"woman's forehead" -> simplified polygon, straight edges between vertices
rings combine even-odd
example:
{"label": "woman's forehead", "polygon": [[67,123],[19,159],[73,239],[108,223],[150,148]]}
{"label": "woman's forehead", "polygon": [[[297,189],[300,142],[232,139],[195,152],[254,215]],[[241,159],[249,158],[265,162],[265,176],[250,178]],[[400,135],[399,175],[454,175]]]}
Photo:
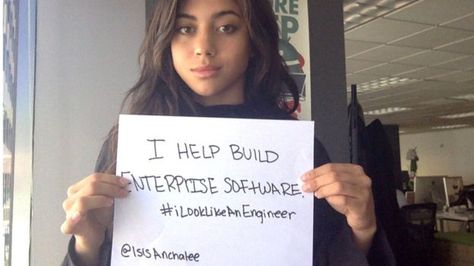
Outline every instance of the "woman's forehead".
{"label": "woman's forehead", "polygon": [[237,0],[181,0],[179,6],[178,13],[187,13],[185,14],[201,13],[210,14],[214,12],[220,12],[224,10],[227,11],[232,11],[240,15],[241,15],[241,1]]}

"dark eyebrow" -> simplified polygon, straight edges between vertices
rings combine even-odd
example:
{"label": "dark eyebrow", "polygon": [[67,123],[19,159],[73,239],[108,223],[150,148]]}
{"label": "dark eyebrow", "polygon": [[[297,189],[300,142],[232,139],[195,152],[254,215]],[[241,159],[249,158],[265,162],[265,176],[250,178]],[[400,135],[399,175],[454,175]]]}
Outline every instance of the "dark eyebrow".
{"label": "dark eyebrow", "polygon": [[228,11],[222,11],[217,13],[212,16],[213,20],[214,19],[224,16],[229,15],[233,15],[239,18],[241,18],[241,16],[237,13],[236,12],[231,10],[226,10]]}
{"label": "dark eyebrow", "polygon": [[[231,10],[226,10],[228,11],[221,11],[217,13],[212,15],[212,19],[216,19],[227,15],[233,15],[239,18],[241,18],[241,16],[237,13],[236,12]],[[178,19],[179,19],[183,18],[192,20],[196,20],[198,19],[194,16],[189,14],[183,13],[178,13],[177,18]]]}

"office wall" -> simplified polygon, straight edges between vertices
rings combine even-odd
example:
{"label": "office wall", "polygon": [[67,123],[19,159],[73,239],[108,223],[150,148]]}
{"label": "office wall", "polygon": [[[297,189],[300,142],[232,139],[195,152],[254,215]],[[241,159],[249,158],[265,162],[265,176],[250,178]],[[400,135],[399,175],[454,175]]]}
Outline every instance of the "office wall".
{"label": "office wall", "polygon": [[31,265],[59,265],[66,252],[68,237],[61,234],[60,226],[64,218],[64,213],[61,205],[66,196],[66,190],[69,185],[92,172],[96,157],[104,137],[114,122],[124,93],[135,81],[139,70],[137,57],[139,48],[144,35],[145,21],[145,1],[113,0],[49,0],[37,2],[37,50],[34,130],[33,194],[32,209]]}
{"label": "office wall", "polygon": [[464,184],[474,184],[474,127],[467,129],[462,129],[441,131],[430,133],[410,134],[400,135],[400,146],[402,170],[409,170],[409,161],[405,159],[408,149],[416,147],[417,153],[419,158],[417,175],[423,176],[426,175],[440,175],[463,176]]}

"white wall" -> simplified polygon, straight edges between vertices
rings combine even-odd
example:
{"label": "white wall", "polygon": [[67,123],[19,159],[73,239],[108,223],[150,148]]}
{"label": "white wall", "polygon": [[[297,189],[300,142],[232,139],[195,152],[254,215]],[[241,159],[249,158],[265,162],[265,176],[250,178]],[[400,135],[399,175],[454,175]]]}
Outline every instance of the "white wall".
{"label": "white wall", "polygon": [[59,265],[66,252],[68,237],[61,234],[60,229],[64,216],[61,204],[65,198],[67,187],[92,172],[96,157],[106,134],[116,119],[120,104],[126,90],[133,85],[138,73],[138,50],[144,35],[145,23],[145,0],[128,0],[49,0],[38,1],[37,14],[37,52],[35,106],[32,227],[31,265]]}
{"label": "white wall", "polygon": [[409,162],[405,157],[408,149],[416,147],[417,153],[419,158],[417,175],[421,176],[430,175],[439,175],[462,176],[465,184],[470,184],[474,183],[474,128],[467,129],[449,130],[431,133],[415,134],[400,135],[400,147],[402,170],[409,170]]}

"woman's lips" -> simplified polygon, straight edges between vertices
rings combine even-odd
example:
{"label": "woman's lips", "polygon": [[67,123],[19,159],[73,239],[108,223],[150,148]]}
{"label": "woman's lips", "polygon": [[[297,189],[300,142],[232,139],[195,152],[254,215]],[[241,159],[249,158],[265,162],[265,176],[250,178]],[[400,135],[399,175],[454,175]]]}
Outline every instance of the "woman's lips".
{"label": "woman's lips", "polygon": [[200,67],[192,68],[191,70],[197,77],[202,78],[210,78],[216,75],[217,73],[220,69],[220,67],[212,66],[202,66]]}

